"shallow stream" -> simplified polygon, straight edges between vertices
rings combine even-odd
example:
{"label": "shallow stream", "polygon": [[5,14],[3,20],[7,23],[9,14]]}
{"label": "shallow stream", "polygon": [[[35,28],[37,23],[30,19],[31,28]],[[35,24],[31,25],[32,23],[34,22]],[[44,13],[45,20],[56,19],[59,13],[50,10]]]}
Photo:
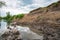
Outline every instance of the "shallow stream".
{"label": "shallow stream", "polygon": [[[30,27],[24,27],[16,25],[17,27],[16,28],[21,34],[21,36],[23,39],[24,40],[32,39],[43,40],[43,36],[41,34],[41,36],[35,33],[28,28]],[[8,28],[7,23],[7,21],[6,23],[3,19],[0,23],[0,38],[1,40],[1,35],[3,35],[7,30],[7,26]],[[8,26],[12,28],[15,26]]]}

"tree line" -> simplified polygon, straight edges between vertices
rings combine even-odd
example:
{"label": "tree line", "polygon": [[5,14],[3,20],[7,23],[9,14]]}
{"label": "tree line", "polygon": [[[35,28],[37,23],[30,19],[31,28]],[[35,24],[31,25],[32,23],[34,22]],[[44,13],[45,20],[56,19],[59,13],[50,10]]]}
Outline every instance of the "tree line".
{"label": "tree line", "polygon": [[9,11],[8,13],[7,11],[6,16],[2,17],[0,15],[0,20],[4,19],[5,20],[8,22],[10,22],[14,19],[18,19],[16,18],[22,19],[24,16],[24,14],[20,14],[14,15],[12,16]]}

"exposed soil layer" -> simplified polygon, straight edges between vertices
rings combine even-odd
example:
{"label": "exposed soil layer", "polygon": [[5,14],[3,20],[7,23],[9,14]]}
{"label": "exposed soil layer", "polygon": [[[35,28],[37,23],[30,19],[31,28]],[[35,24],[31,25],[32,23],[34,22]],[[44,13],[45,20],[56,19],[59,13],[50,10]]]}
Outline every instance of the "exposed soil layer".
{"label": "exposed soil layer", "polygon": [[60,40],[60,1],[57,2],[52,4],[47,7],[41,8],[40,8],[33,10],[28,14],[27,14],[21,19],[13,20],[18,23],[15,24],[20,25],[25,25],[30,27],[31,29],[32,30],[37,33],[40,34],[42,32],[44,35],[44,40]]}

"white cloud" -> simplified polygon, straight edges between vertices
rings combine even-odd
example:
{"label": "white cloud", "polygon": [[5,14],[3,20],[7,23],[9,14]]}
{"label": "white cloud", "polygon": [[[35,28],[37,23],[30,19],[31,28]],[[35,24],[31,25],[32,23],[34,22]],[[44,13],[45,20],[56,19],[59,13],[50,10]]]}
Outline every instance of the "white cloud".
{"label": "white cloud", "polygon": [[22,9],[13,8],[9,8],[5,7],[1,9],[3,10],[2,11],[6,13],[7,12],[9,12],[13,15],[21,13],[28,13]]}
{"label": "white cloud", "polygon": [[[7,11],[8,13],[8,11],[13,15],[20,13],[27,13],[27,10],[26,12],[24,8],[23,10],[21,5],[23,5],[22,1],[20,0],[21,1],[15,0],[0,0],[1,1],[5,1],[7,6],[8,7],[4,7],[0,10],[2,11],[2,15],[3,15],[5,11],[5,15]],[[21,6],[20,7],[20,8],[17,7]]]}
{"label": "white cloud", "polygon": [[[6,13],[6,12],[10,11],[8,12],[11,12],[11,14],[15,14],[22,13],[28,13],[30,11],[39,7],[43,7],[48,5],[52,3],[58,1],[56,0],[32,0],[32,4],[27,5],[25,6],[21,6],[25,4],[21,1],[23,0],[0,0],[1,1],[5,1],[7,6],[8,7],[3,7],[1,10]],[[32,7],[34,8],[31,8]]]}
{"label": "white cloud", "polygon": [[39,6],[37,7],[43,7],[48,5],[54,2],[59,1],[57,0],[33,0],[33,4],[37,6],[35,7]]}
{"label": "white cloud", "polygon": [[17,6],[22,4],[22,1],[14,0],[2,0],[0,1],[5,1],[8,8],[9,7],[13,7],[13,8],[17,7]]}

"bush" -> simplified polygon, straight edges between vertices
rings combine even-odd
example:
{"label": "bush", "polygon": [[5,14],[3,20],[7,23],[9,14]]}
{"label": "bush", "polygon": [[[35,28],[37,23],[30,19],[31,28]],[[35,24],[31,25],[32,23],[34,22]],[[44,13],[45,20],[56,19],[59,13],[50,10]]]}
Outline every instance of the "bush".
{"label": "bush", "polygon": [[[3,19],[8,23],[11,23],[14,18],[16,19],[19,18],[20,19],[24,17],[24,14],[20,14],[11,16],[9,11],[8,13],[7,11],[7,15],[6,16],[2,18]],[[1,20],[1,17],[0,18]]]}
{"label": "bush", "polygon": [[24,17],[24,14],[19,14],[15,16],[17,17],[15,18],[20,18],[20,19]]}
{"label": "bush", "polygon": [[0,17],[0,21],[2,18],[3,17]]}

